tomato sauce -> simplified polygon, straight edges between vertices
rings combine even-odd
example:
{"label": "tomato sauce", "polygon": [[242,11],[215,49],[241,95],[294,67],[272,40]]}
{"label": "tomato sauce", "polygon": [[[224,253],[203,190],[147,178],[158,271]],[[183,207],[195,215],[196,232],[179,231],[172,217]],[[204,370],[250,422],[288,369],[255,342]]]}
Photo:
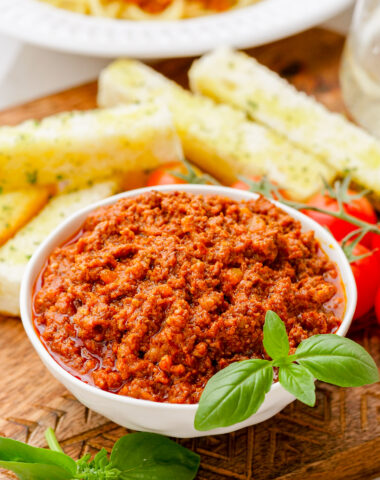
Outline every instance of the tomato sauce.
{"label": "tomato sauce", "polygon": [[[137,6],[146,12],[150,14],[158,14],[162,12],[170,6],[173,2],[173,0],[126,0],[126,3],[133,4]],[[193,1],[185,0],[186,1],[197,4],[206,11],[210,10],[220,12],[227,10],[231,8],[237,4],[237,0],[197,0]]]}
{"label": "tomato sauce", "polygon": [[137,398],[171,403],[196,403],[210,377],[232,362],[252,358],[266,358],[262,343],[265,312],[273,309],[285,322],[292,352],[302,340],[314,334],[334,332],[340,326],[345,306],[344,294],[338,270],[321,249],[312,231],[302,232],[298,222],[263,197],[247,202],[238,202],[218,196],[204,196],[178,192],[165,193],[151,192],[135,198],[122,199],[113,205],[98,209],[89,215],[81,230],[63,245],[52,252],[36,283],[33,302],[35,326],[47,350],[67,371],[84,381],[105,390]]}

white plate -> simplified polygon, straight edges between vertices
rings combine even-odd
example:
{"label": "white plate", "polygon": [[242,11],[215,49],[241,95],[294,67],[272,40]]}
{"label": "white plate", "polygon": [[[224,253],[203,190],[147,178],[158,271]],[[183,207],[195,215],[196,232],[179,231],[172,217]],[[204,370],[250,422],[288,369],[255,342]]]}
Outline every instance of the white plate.
{"label": "white plate", "polygon": [[105,57],[127,56],[151,59],[169,57],[198,55],[219,46],[226,45],[241,48],[258,45],[282,38],[319,24],[350,6],[354,0],[263,0],[257,4],[232,11],[198,18],[175,21],[130,21],[91,17],[62,10],[35,0],[0,0],[0,31],[36,45],[58,50]]}

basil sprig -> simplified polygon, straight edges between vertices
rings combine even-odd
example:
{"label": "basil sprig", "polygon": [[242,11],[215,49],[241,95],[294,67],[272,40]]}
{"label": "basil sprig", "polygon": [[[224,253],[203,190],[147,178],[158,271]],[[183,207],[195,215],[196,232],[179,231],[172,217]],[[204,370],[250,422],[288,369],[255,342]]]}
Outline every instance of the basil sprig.
{"label": "basil sprig", "polygon": [[200,456],[163,436],[151,433],[136,433],[127,435],[119,439],[115,444],[109,458],[106,449],[99,451],[91,461],[91,455],[86,455],[76,462],[70,457],[63,453],[52,429],[48,429],[45,434],[50,450],[41,448],[33,447],[11,439],[0,437],[0,467],[10,470],[17,474],[20,480],[119,480],[165,480],[172,478],[178,480],[193,480],[199,468]]}
{"label": "basil sprig", "polygon": [[293,355],[289,355],[289,341],[284,323],[274,311],[268,311],[265,318],[263,344],[266,352],[273,360],[255,359],[233,363],[213,376],[208,382],[201,396],[194,423],[196,429],[202,431],[229,426],[244,421],[258,411],[272,385],[273,375],[273,367],[278,367],[279,383],[299,400],[312,407],[315,403],[315,379],[343,387],[358,386],[375,383],[379,380],[379,371],[374,361],[364,348],[350,339],[331,334],[315,335],[301,342]]}

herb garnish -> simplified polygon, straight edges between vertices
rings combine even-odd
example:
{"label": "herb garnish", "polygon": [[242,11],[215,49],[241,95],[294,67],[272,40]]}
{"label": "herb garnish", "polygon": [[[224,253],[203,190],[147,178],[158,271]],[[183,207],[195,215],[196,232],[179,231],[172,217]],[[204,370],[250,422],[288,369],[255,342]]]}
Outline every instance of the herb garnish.
{"label": "herb garnish", "polygon": [[184,181],[189,184],[206,184],[221,185],[215,178],[208,174],[203,172],[199,173],[195,170],[191,164],[184,158],[182,158],[182,162],[186,170],[186,174],[176,171],[170,171],[170,174]]}
{"label": "herb garnish", "polygon": [[315,379],[343,387],[358,386],[375,383],[379,380],[379,373],[375,362],[363,347],[351,340],[334,334],[325,334],[315,335],[301,342],[294,353],[289,356],[289,342],[284,323],[274,311],[267,311],[265,319],[263,344],[266,352],[273,360],[255,359],[242,361],[234,363],[220,371],[209,380],[204,390],[196,413],[194,425],[197,430],[204,431],[232,425],[243,421],[258,411],[272,385],[274,367],[278,367],[279,382],[284,388],[302,402],[313,407],[315,403]]}
{"label": "herb garnish", "polygon": [[30,446],[12,439],[0,437],[0,467],[13,471],[22,480],[72,480],[76,479],[87,480],[166,480],[170,479],[183,480],[193,480],[199,467],[200,456],[163,436],[151,433],[132,433],[121,438],[115,443],[109,458],[106,450],[102,449],[91,461],[91,455],[86,455],[76,462],[63,452],[52,429],[48,429],[45,434],[50,450]]}

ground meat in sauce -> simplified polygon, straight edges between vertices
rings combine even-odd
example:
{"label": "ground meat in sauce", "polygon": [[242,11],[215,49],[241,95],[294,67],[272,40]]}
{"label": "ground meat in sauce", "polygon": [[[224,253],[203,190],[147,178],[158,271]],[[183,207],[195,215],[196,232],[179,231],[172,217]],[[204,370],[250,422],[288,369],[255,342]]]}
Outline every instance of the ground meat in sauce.
{"label": "ground meat in sauce", "polygon": [[132,397],[162,402],[197,403],[208,378],[232,362],[252,358],[263,358],[262,331],[265,314],[268,309],[276,311],[286,323],[292,350],[303,340],[314,334],[333,332],[340,324],[343,306],[336,268],[321,250],[312,232],[301,232],[299,223],[263,197],[247,202],[238,202],[218,196],[202,196],[176,192],[168,193],[151,192],[135,198],[120,199],[116,204],[96,210],[88,218],[79,234],[69,242],[52,253],[37,285],[34,303],[36,326],[48,350],[65,368],[78,377],[103,389]]}

